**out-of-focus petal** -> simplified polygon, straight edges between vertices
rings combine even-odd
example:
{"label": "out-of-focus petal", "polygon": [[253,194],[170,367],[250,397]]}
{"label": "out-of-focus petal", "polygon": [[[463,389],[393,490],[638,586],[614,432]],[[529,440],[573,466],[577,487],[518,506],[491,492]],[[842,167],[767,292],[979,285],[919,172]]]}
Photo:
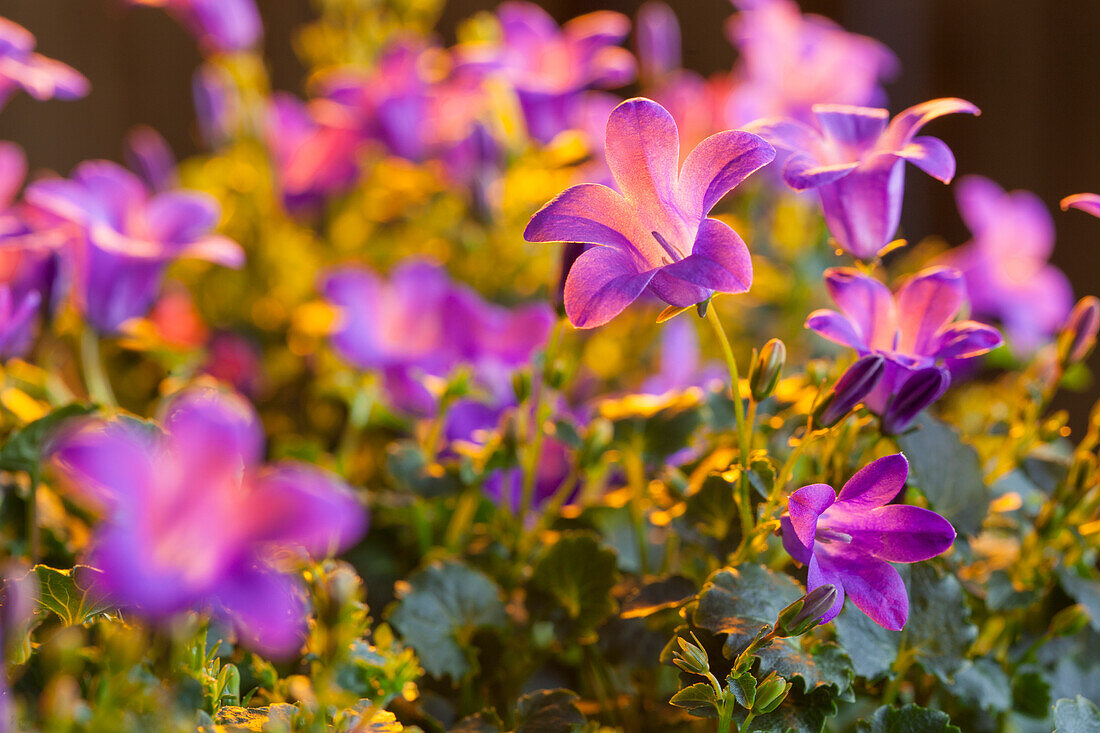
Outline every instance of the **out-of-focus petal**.
{"label": "out-of-focus petal", "polygon": [[166,140],[152,127],[142,125],[135,128],[127,135],[125,145],[125,155],[127,164],[144,182],[150,191],[161,192],[177,187],[179,182],[176,172],[176,159]]}
{"label": "out-of-focus petal", "polygon": [[1065,198],[1061,201],[1061,207],[1065,212],[1072,208],[1100,217],[1100,194],[1088,193],[1082,193],[1069,196]]}
{"label": "out-of-focus petal", "polygon": [[264,441],[262,427],[254,408],[247,400],[235,393],[213,388],[193,388],[179,394],[166,405],[162,421],[175,451],[185,459],[199,459],[216,470],[230,473],[258,464],[262,457]]}
{"label": "out-of-focus petal", "polygon": [[813,112],[826,138],[842,146],[842,150],[862,151],[870,148],[885,130],[889,119],[888,111],[884,109],[858,106],[827,104],[819,104],[813,106]]}
{"label": "out-of-focus petal", "polygon": [[800,152],[812,155],[816,152],[823,141],[819,131],[801,121],[787,118],[769,118],[756,121],[744,126],[743,129],[761,136],[775,147],[791,152]]}
{"label": "out-of-focus petal", "polygon": [[906,159],[928,174],[944,183],[950,183],[956,172],[956,163],[954,155],[946,143],[937,138],[928,136],[921,136],[915,138],[898,150],[893,151],[898,157]]}
{"label": "out-of-focus petal", "polygon": [[207,194],[190,191],[172,191],[158,194],[150,199],[145,215],[149,235],[157,241],[169,244],[185,244],[207,234],[217,223],[220,216],[220,204],[214,197]]}
{"label": "out-of-focus petal", "polygon": [[1000,204],[1006,192],[995,182],[985,177],[976,175],[968,175],[961,178],[955,186],[956,201],[960,214],[968,228],[974,235],[979,235],[988,227],[995,224],[1002,209]]}
{"label": "out-of-focus petal", "polygon": [[997,348],[1004,342],[999,330],[991,326],[973,321],[962,321],[951,325],[941,331],[936,338],[937,344],[931,352],[936,358],[949,359],[961,359],[970,358],[984,354]]}
{"label": "out-of-focus petal", "polygon": [[979,115],[981,111],[970,102],[956,98],[941,98],[922,103],[906,109],[894,117],[880,143],[880,149],[893,151],[900,150],[910,143],[922,127],[930,121],[948,114],[963,113]]}
{"label": "out-of-focus petal", "polygon": [[155,465],[160,449],[160,434],[154,429],[143,433],[140,429],[120,421],[107,422],[99,419],[78,420],[63,427],[50,443],[50,461],[63,477],[65,487],[75,498],[98,509],[107,510],[140,494],[153,480],[156,470]]}
{"label": "out-of-focus petal", "polygon": [[825,164],[821,164],[816,160],[805,154],[796,154],[789,157],[783,169],[783,179],[793,190],[800,191],[822,187],[840,180],[854,171],[858,168],[859,162]]}
{"label": "out-of-focus petal", "polygon": [[255,539],[280,545],[300,544],[316,557],[346,550],[366,532],[368,517],[366,509],[344,482],[335,475],[311,465],[291,462],[281,462],[268,467],[255,478],[252,513],[248,519]]}
{"label": "out-of-focus petal", "polygon": [[17,144],[9,142],[0,142],[0,213],[12,205],[24,181],[27,170],[27,162],[25,154]]}
{"label": "out-of-focus petal", "polygon": [[658,0],[650,0],[639,9],[636,19],[636,39],[639,64],[641,68],[643,79],[652,83],[681,66],[681,31],[676,14],[667,4]]}
{"label": "out-of-focus petal", "polygon": [[650,283],[655,271],[638,272],[630,258],[618,249],[610,247],[594,247],[580,256],[571,268],[564,292],[565,310],[572,324],[578,328],[592,328],[608,322],[635,300]]}
{"label": "out-of-focus petal", "polygon": [[236,269],[242,267],[245,262],[245,253],[238,243],[222,235],[210,235],[191,242],[179,250],[179,256],[203,260],[227,267]]}
{"label": "out-of-focus petal", "polygon": [[227,580],[218,587],[212,597],[216,610],[221,617],[232,622],[240,638],[251,648],[267,656],[281,659],[293,656],[305,641],[307,609],[301,588],[291,577],[258,565],[241,567],[227,576]]}

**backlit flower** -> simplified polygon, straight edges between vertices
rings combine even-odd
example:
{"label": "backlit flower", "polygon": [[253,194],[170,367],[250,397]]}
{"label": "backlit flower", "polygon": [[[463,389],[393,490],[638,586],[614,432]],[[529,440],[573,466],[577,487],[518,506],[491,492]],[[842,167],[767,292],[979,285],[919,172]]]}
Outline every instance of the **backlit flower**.
{"label": "backlit flower", "polygon": [[946,98],[926,102],[903,111],[891,121],[886,109],[833,105],[814,105],[813,120],[810,124],[792,118],[759,120],[746,126],[779,148],[793,153],[784,164],[783,177],[790,187],[798,191],[813,189],[818,191],[827,225],[840,247],[860,259],[870,260],[893,239],[900,222],[904,188],[904,162],[908,160],[930,175],[945,183],[950,182],[955,173],[955,158],[945,143],[937,138],[916,135],[923,126],[936,118],[953,113],[979,114],[978,108],[962,99]]}
{"label": "backlit flower", "polygon": [[918,507],[890,503],[903,489],[908,473],[908,463],[901,453],[876,460],[857,472],[844,486],[839,495],[827,484],[816,484],[803,487],[790,496],[787,514],[781,520],[782,541],[791,557],[808,567],[807,586],[809,591],[831,584],[839,590],[832,608],[822,617],[822,623],[829,622],[841,612],[846,594],[861,611],[882,627],[891,630],[901,630],[908,619],[908,599],[905,586],[898,572],[890,563],[911,563],[926,560],[941,554],[952,546],[956,533],[949,521],[934,512]]}
{"label": "backlit flower", "polygon": [[1069,196],[1061,201],[1061,207],[1065,212],[1072,208],[1080,210],[1095,216],[1100,217],[1100,194],[1088,193],[1082,193]]}
{"label": "backlit flower", "polygon": [[256,45],[262,34],[262,22],[255,0],[124,0],[131,4],[165,8],[170,13],[194,35],[206,49],[219,52],[241,51]]}
{"label": "backlit flower", "polygon": [[43,100],[54,98],[69,100],[85,96],[89,90],[89,82],[84,76],[68,65],[33,52],[35,45],[35,37],[23,27],[0,16],[0,109],[17,90],[21,89],[36,99]]}
{"label": "backlit flower", "polygon": [[957,268],[963,275],[973,315],[981,320],[994,319],[1002,323],[1010,346],[1024,354],[1031,353],[1045,342],[1062,324],[1073,305],[1072,289],[1068,279],[1058,268],[1048,263],[1055,241],[1054,223],[1045,205],[1035,194],[1027,191],[1004,192],[996,183],[978,176],[968,176],[959,181],[956,191],[959,210],[974,236],[970,243],[947,252],[941,259],[942,263]]}
{"label": "backlit flower", "polygon": [[533,216],[523,235],[528,242],[581,242],[599,245],[584,252],[571,267],[565,286],[565,308],[572,323],[580,329],[602,325],[615,317],[647,289],[672,306],[687,307],[707,299],[715,292],[742,293],[750,288],[753,268],[746,244],[728,225],[706,216],[724,195],[774,157],[774,149],[758,136],[740,131],[724,131],[705,140],[690,153],[679,170],[679,139],[676,124],[665,108],[648,99],[636,98],[618,105],[607,122],[606,157],[620,193],[599,184],[584,184],[567,189]]}
{"label": "backlit flower", "polygon": [[262,652],[283,656],[294,653],[304,639],[307,610],[298,581],[273,566],[274,553],[300,547],[319,557],[349,547],[366,531],[366,510],[339,478],[311,465],[287,462],[262,465],[263,433],[255,410],[240,396],[209,389],[193,389],[174,398],[163,415],[164,433],[136,420],[87,420],[63,431],[55,445],[52,458],[73,495],[103,512],[87,562],[101,571],[97,581],[115,603],[156,621],[186,610],[207,610],[236,628],[238,635]]}
{"label": "backlit flower", "polygon": [[880,354],[886,359],[884,374],[865,402],[871,410],[881,415],[905,382],[917,372],[930,367],[942,367],[947,359],[967,359],[987,353],[1002,343],[1001,335],[993,327],[973,321],[953,321],[966,302],[966,293],[961,274],[952,268],[936,267],[921,271],[905,282],[896,294],[876,279],[852,268],[831,268],[825,271],[825,284],[840,312],[823,309],[812,312],[804,325],[831,341],[855,349],[859,355]]}
{"label": "backlit flower", "polygon": [[186,257],[202,259],[231,267],[241,267],[245,254],[236,243],[212,232],[220,216],[220,204],[209,195],[180,189],[151,195],[139,178],[110,161],[88,161],[77,166],[70,179],[41,179],[27,188],[27,202],[75,226],[77,232],[68,243],[68,253],[75,265],[75,302],[89,323],[102,334],[115,334],[125,320],[146,315],[158,295],[164,271],[173,260]]}

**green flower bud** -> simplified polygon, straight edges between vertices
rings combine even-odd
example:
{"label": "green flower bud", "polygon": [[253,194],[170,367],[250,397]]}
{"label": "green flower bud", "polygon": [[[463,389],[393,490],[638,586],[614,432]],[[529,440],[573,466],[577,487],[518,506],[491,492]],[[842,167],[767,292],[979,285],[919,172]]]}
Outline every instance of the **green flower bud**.
{"label": "green flower bud", "polygon": [[756,697],[752,710],[757,715],[770,713],[780,705],[786,697],[792,684],[772,672],[757,686]]}
{"label": "green flower bud", "polygon": [[819,624],[821,618],[832,607],[836,600],[837,590],[835,586],[827,584],[816,588],[782,610],[779,614],[775,628],[776,636],[783,638],[803,635]]}
{"label": "green flower bud", "polygon": [[1075,635],[1084,629],[1089,623],[1089,616],[1082,605],[1076,604],[1060,610],[1051,620],[1047,633],[1052,637]]}
{"label": "green flower bud", "polygon": [[709,673],[709,660],[705,651],[701,647],[682,638],[677,639],[681,651],[674,652],[673,659],[674,664],[685,671],[694,674],[704,676]]}
{"label": "green flower bud", "polygon": [[773,393],[780,378],[786,361],[786,350],[785,345],[780,339],[771,339],[764,346],[751,369],[749,378],[751,394],[754,400],[759,402],[769,397]]}

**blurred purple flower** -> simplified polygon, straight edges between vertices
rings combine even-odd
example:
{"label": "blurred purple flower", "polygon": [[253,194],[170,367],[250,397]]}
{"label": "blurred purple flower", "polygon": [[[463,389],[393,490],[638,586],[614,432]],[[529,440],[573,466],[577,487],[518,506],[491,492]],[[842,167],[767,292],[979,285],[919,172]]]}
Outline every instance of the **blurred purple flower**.
{"label": "blurred purple flower", "polygon": [[223,67],[210,63],[203,63],[198,67],[192,79],[192,95],[201,139],[208,147],[217,148],[231,140],[240,123],[241,114],[241,102],[233,79]]}
{"label": "blurred purple flower", "polygon": [[904,189],[904,162],[908,160],[932,176],[948,184],[953,178],[956,166],[953,154],[944,142],[934,137],[916,135],[925,124],[939,117],[954,113],[980,114],[977,107],[961,99],[945,98],[930,101],[907,109],[890,121],[886,109],[817,104],[813,108],[814,121],[808,124],[792,118],[759,120],[746,126],[779,148],[792,153],[784,165],[783,176],[789,186],[797,191],[816,189],[819,194],[825,219],[839,246],[859,259],[870,260],[893,238],[899,227]]}
{"label": "blurred purple flower", "polygon": [[876,623],[889,630],[902,630],[908,618],[909,604],[904,582],[890,562],[911,563],[929,559],[949,550],[957,534],[949,521],[934,512],[919,507],[889,503],[903,490],[908,473],[908,463],[901,453],[876,460],[858,471],[844,486],[838,496],[833,488],[825,484],[804,486],[790,496],[787,514],[782,517],[781,530],[784,547],[794,560],[808,566],[807,587],[810,591],[830,583],[839,590],[833,607],[822,618],[822,623],[829,622],[841,612],[846,593],[859,609]]}
{"label": "blurred purple flower", "polygon": [[747,246],[728,225],[706,216],[724,195],[773,158],[775,150],[760,138],[747,132],[729,131],[709,137],[688,155],[678,173],[679,141],[676,123],[665,109],[649,99],[637,98],[621,103],[608,119],[606,139],[607,161],[622,194],[599,184],[583,184],[567,189],[533,216],[523,235],[530,242],[581,242],[597,244],[579,257],[570,270],[565,289],[565,308],[574,327],[591,328],[610,321],[646,290],[670,304],[685,308],[709,298],[715,292],[741,293],[747,291],[752,282],[752,265]]}
{"label": "blurred purple flower", "polygon": [[132,129],[125,139],[125,159],[128,166],[144,183],[149,190],[158,193],[178,188],[180,184],[176,169],[177,163],[174,153],[164,137],[154,129],[143,124]]}
{"label": "blurred purple flower", "polygon": [[1071,208],[1077,209],[1085,212],[1100,218],[1100,194],[1088,193],[1082,193],[1069,196],[1065,198],[1061,201],[1061,207],[1063,211],[1067,211]]}
{"label": "blurred purple flower", "polygon": [[726,112],[726,124],[735,128],[762,117],[791,117],[806,122],[812,122],[811,108],[819,104],[854,105],[881,105],[886,101],[881,82],[894,76],[898,67],[897,59],[889,49],[875,39],[847,32],[833,21],[818,15],[803,15],[796,2],[789,0],[732,0],[740,11],[730,19],[726,32],[740,54],[733,75],[733,89]]}
{"label": "blurred purple flower", "polygon": [[658,372],[647,379],[641,387],[641,393],[658,395],[694,387],[708,387],[715,383],[722,384],[729,374],[721,364],[702,364],[698,336],[691,319],[679,316],[663,324],[660,333],[660,355]]}
{"label": "blurred purple flower", "polygon": [[164,434],[136,420],[87,420],[63,430],[53,446],[53,460],[74,496],[103,511],[87,561],[101,571],[98,582],[116,603],[156,621],[186,610],[207,610],[235,627],[239,635],[260,652],[278,656],[293,655],[304,639],[307,610],[298,582],[272,565],[276,552],[300,546],[317,556],[346,549],[363,535],[367,522],[366,509],[339,478],[314,466],[289,462],[262,465],[263,431],[251,404],[236,394],[209,389],[192,389],[173,398],[163,416]]}
{"label": "blurred purple flower", "polygon": [[28,203],[76,226],[76,233],[68,244],[75,269],[76,304],[90,324],[103,334],[115,334],[125,320],[146,315],[156,298],[164,270],[174,260],[184,257],[203,259],[230,267],[241,267],[245,255],[237,243],[211,232],[220,217],[220,206],[214,198],[194,191],[174,190],[151,196],[140,179],[120,166],[109,161],[89,161],[78,165],[70,179],[47,179],[34,182],[25,192]]}
{"label": "blurred purple flower", "polygon": [[980,320],[997,320],[1003,323],[1009,345],[1018,353],[1030,354],[1049,339],[1062,324],[1073,305],[1072,288],[1066,276],[1056,267],[1047,263],[1055,242],[1054,222],[1047,208],[1035,194],[1025,191],[1006,192],[995,183],[980,176],[967,176],[960,181],[956,189],[956,197],[961,215],[973,234],[971,242],[946,253],[939,261],[961,271],[964,277],[973,315]]}
{"label": "blurred purple flower", "polygon": [[638,11],[635,24],[635,32],[639,75],[643,83],[647,85],[659,84],[664,76],[681,68],[681,29],[675,12],[665,3],[660,0],[648,0]]}
{"label": "blurred purple flower", "polygon": [[948,367],[934,366],[916,370],[897,387],[896,393],[886,406],[882,414],[881,426],[884,433],[890,435],[897,435],[903,433],[924,409],[937,401],[950,386],[952,377]]}
{"label": "blurred purple flower", "polygon": [[40,223],[34,212],[16,200],[26,174],[27,164],[22,150],[13,143],[0,142],[0,359],[26,355],[33,343],[41,307],[50,306],[58,288],[59,268],[58,256],[49,245],[49,238],[37,229]]}
{"label": "blurred purple flower", "polygon": [[1002,339],[996,328],[973,321],[952,322],[967,301],[961,273],[951,268],[936,267],[923,270],[912,277],[894,294],[884,285],[870,276],[852,268],[831,268],[825,271],[825,284],[841,312],[823,309],[812,312],[804,325],[833,342],[854,348],[860,356],[874,353],[881,354],[886,360],[884,375],[867,399],[867,406],[881,416],[891,400],[910,377],[919,370],[942,365],[947,359],[968,359],[984,354],[1001,345]]}
{"label": "blurred purple flower", "polygon": [[1085,296],[1077,302],[1063,327],[1059,342],[1062,357],[1065,364],[1070,365],[1081,362],[1089,356],[1095,346],[1100,325],[1100,299],[1094,296]]}
{"label": "blurred purple flower", "polygon": [[307,104],[287,93],[276,93],[271,100],[266,119],[266,137],[275,164],[276,174],[286,207],[293,213],[319,207],[326,197],[349,190],[357,179],[359,171],[357,159],[358,139],[347,117],[336,105],[324,100],[316,100]]}
{"label": "blurred purple flower", "polygon": [[54,98],[69,100],[83,97],[88,93],[90,86],[86,78],[68,65],[33,52],[36,43],[33,35],[23,27],[5,18],[0,16],[0,110],[17,90],[21,89],[36,99],[43,100]]}
{"label": "blurred purple flower", "polygon": [[12,733],[17,731],[10,686],[6,671],[6,662],[15,647],[21,643],[33,618],[39,592],[37,576],[27,566],[11,560],[5,565],[0,583],[0,663],[4,663],[0,670],[0,733]]}
{"label": "blurred purple flower", "polygon": [[472,290],[452,282],[443,268],[428,261],[413,259],[398,265],[385,281],[367,268],[347,267],[330,272],[320,284],[324,297],[341,313],[331,340],[333,348],[354,367],[380,371],[393,405],[413,414],[432,414],[436,408],[436,397],[424,382],[424,375],[444,380],[458,365],[471,364],[475,379],[502,402],[511,389],[511,373],[529,362],[533,352],[544,343],[555,321],[553,311],[545,302],[508,309],[488,303]]}
{"label": "blurred purple flower", "polygon": [[258,43],[263,31],[261,18],[254,0],[122,0],[130,4],[164,8],[192,33],[206,50],[225,53],[249,49]]}
{"label": "blurred purple flower", "polygon": [[243,335],[227,331],[214,333],[209,339],[206,346],[207,358],[202,371],[247,396],[252,397],[257,393],[262,381],[262,356],[258,344]]}
{"label": "blurred purple flower", "polygon": [[492,73],[502,75],[517,92],[530,137],[545,144],[562,131],[572,128],[577,117],[575,109],[584,90],[595,88],[617,88],[632,81],[636,72],[634,59],[628,51],[617,46],[629,33],[630,21],[625,15],[610,11],[596,11],[577,17],[560,27],[546,11],[532,3],[511,0],[500,5],[496,11],[502,29],[499,43],[481,43],[460,45],[454,49],[459,72]]}

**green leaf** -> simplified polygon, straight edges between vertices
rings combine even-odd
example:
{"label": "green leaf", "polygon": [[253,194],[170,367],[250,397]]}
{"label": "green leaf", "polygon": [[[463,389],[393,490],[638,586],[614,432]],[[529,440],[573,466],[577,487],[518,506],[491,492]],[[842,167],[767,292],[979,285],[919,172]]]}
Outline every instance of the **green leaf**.
{"label": "green leaf", "polygon": [[869,721],[860,721],[857,726],[858,733],[961,733],[959,728],[951,725],[949,715],[940,711],[925,709],[913,704],[909,704],[899,708],[885,706],[878,709]]}
{"label": "green leaf", "polygon": [[990,492],[985,484],[978,455],[972,447],[964,443],[950,427],[926,414],[922,414],[911,429],[896,440],[910,463],[910,483],[920,489],[935,510],[948,519],[960,533],[968,535],[977,534],[986,515],[990,500]]}
{"label": "green leaf", "polygon": [[454,472],[430,472],[429,462],[423,450],[413,441],[397,441],[388,447],[387,460],[387,467],[396,484],[401,488],[427,498],[452,495],[458,493],[462,484]]}
{"label": "green leaf", "polygon": [[[1083,577],[1081,568],[1063,567],[1058,568],[1057,574],[1059,580],[1066,593],[1083,606],[1088,613],[1091,627],[1095,630],[1100,631],[1100,581],[1092,577]],[[1092,575],[1091,570],[1086,570],[1090,575]]]}
{"label": "green leaf", "polygon": [[899,651],[900,634],[883,628],[857,609],[850,607],[833,621],[838,640],[851,657],[855,674],[872,682],[894,676],[892,669]]}
{"label": "green leaf", "polygon": [[659,612],[683,605],[696,594],[695,584],[685,576],[674,575],[662,579],[647,583],[630,594],[623,601],[620,616],[625,619],[644,618]]}
{"label": "green leaf", "polygon": [[697,683],[680,690],[669,701],[671,705],[687,710],[696,717],[717,717],[719,701],[713,687],[707,683]]}
{"label": "green leaf", "polygon": [[732,672],[727,679],[727,684],[739,705],[746,709],[750,709],[754,706],[757,683],[756,678],[749,672],[745,672],[735,677]]}
{"label": "green leaf", "polygon": [[113,607],[103,594],[93,587],[94,575],[101,572],[86,565],[78,565],[68,570],[55,569],[44,565],[36,565],[33,569],[38,580],[40,588],[38,602],[41,607],[56,614],[66,626],[80,625],[97,616],[111,611]]}
{"label": "green leaf", "polygon": [[1002,712],[1009,710],[1013,704],[1010,679],[1000,665],[993,660],[983,658],[966,665],[955,675],[954,682],[950,689],[954,695],[971,707],[987,711]]}
{"label": "green leaf", "polygon": [[560,733],[564,731],[577,731],[586,724],[586,719],[577,706],[578,695],[571,691],[563,689],[541,690],[525,695],[518,700],[516,710],[517,733]]}
{"label": "green leaf", "polygon": [[[785,606],[803,596],[804,592],[788,575],[773,572],[761,566],[746,564],[716,571],[703,586],[692,620],[695,625],[716,634],[728,634],[722,654],[731,661],[748,645],[759,630],[772,621]],[[843,649],[831,642],[817,642],[793,638],[776,640],[759,652],[761,676],[772,671],[789,680],[802,679],[803,690],[809,692],[824,686],[834,687],[836,693],[843,694],[849,690],[853,675],[851,661]]]}
{"label": "green leaf", "polygon": [[71,404],[55,410],[49,414],[11,433],[0,451],[0,470],[32,472],[36,471],[40,464],[45,443],[51,432],[64,420],[88,414],[94,410],[89,405]]}
{"label": "green leaf", "polygon": [[503,733],[505,727],[496,712],[490,709],[463,718],[453,727],[449,729],[449,733]]}
{"label": "green leaf", "polygon": [[715,633],[743,633],[754,634],[765,625],[774,621],[780,610],[801,597],[804,593],[801,587],[786,574],[776,573],[762,566],[753,564],[743,564],[737,567],[718,570],[707,579],[699,596],[693,619],[695,625]]}
{"label": "green leaf", "polygon": [[499,587],[487,575],[456,562],[435,562],[412,576],[397,589],[401,600],[390,617],[392,624],[415,650],[423,667],[434,677],[448,676],[459,681],[474,670],[477,660],[470,640],[478,629],[504,626],[506,617]]}
{"label": "green leaf", "polygon": [[1054,708],[1055,733],[1100,733],[1100,710],[1089,700],[1079,695],[1074,699],[1063,698],[1057,701]]}
{"label": "green leaf", "polygon": [[566,532],[537,560],[530,583],[531,592],[528,606],[532,613],[553,621],[561,633],[571,638],[577,638],[588,634],[616,611],[616,603],[611,593],[616,581],[616,553],[601,545],[596,535],[582,532]]}
{"label": "green leaf", "polygon": [[1051,686],[1043,673],[1035,667],[1027,667],[1017,672],[1012,684],[1012,692],[1013,704],[1017,712],[1030,717],[1040,719],[1046,718],[1050,712],[1051,694]]}
{"label": "green leaf", "polygon": [[910,607],[909,618],[904,631],[906,644],[915,651],[917,660],[927,671],[936,675],[941,681],[948,682],[963,666],[966,653],[977,637],[978,628],[969,622],[970,612],[962,586],[953,575],[940,572],[933,564],[925,562],[908,567]]}

